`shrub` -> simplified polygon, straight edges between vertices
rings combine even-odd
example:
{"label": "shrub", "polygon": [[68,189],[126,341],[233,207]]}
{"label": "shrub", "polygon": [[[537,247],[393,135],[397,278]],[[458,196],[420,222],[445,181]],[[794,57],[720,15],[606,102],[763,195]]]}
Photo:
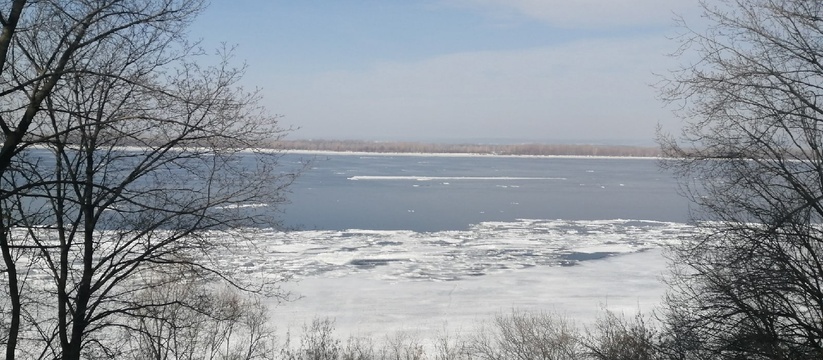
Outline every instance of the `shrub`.
{"label": "shrub", "polygon": [[579,335],[575,327],[564,318],[555,314],[540,312],[535,313],[513,310],[511,314],[505,315],[500,314],[495,317],[491,327],[487,326],[481,327],[471,343],[472,353],[476,358],[492,360],[503,359],[511,359],[532,360],[536,359],[555,360],[564,360],[583,359],[583,354],[579,340]]}
{"label": "shrub", "polygon": [[646,319],[639,313],[631,320],[607,310],[604,315],[597,319],[596,323],[586,331],[586,335],[582,342],[588,358],[599,360],[650,360],[659,358],[656,343],[658,336],[658,331],[647,323]]}

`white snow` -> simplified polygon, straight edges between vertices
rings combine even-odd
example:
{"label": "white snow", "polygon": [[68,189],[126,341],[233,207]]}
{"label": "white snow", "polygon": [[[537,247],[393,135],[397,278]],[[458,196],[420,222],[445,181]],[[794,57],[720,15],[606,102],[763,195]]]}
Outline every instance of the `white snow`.
{"label": "white snow", "polygon": [[583,262],[576,266],[537,267],[468,278],[457,281],[409,281],[380,279],[370,273],[356,273],[337,278],[319,277],[305,278],[298,282],[288,283],[286,288],[303,296],[298,300],[276,306],[273,311],[273,318],[280,330],[290,329],[297,330],[316,317],[335,318],[338,336],[372,336],[379,339],[386,335],[402,331],[423,338],[433,337],[439,333],[469,330],[480,322],[490,320],[494,314],[508,312],[513,309],[555,311],[581,324],[591,323],[604,308],[631,316],[639,310],[650,311],[661,301],[665,288],[659,279],[665,274],[666,262],[659,248],[638,253],[616,256],[601,260]]}
{"label": "white snow", "polygon": [[[591,323],[603,307],[630,315],[639,310],[650,311],[661,299],[665,286],[659,281],[667,268],[661,248],[691,233],[694,229],[685,224],[650,221],[621,220],[574,221],[525,219],[513,222],[485,222],[464,231],[432,232],[347,230],[343,231],[304,231],[264,234],[260,241],[273,251],[261,260],[290,270],[296,281],[285,284],[285,288],[303,297],[275,308],[273,317],[280,328],[296,330],[316,317],[334,317],[340,335],[372,335],[377,337],[399,331],[414,332],[423,337],[432,336],[438,332],[468,329],[498,313],[516,309],[555,311],[583,323]],[[286,244],[305,244],[302,250],[291,245],[282,247]]]}

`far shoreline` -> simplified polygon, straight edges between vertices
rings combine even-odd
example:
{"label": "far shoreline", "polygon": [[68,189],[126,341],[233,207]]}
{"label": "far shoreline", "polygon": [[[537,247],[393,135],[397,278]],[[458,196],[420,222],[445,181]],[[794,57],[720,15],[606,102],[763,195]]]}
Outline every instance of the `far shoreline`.
{"label": "far shoreline", "polygon": [[662,157],[660,147],[619,145],[576,144],[526,143],[509,144],[457,143],[430,143],[397,141],[393,142],[354,140],[285,140],[281,139],[273,144],[273,148],[290,153],[337,155],[352,155],[367,156],[371,155],[392,156],[437,156],[460,157],[520,157],[535,158],[539,157],[554,158],[596,159],[609,158],[637,158],[658,159]]}
{"label": "far shoreline", "polygon": [[347,151],[315,150],[302,150],[282,149],[283,153],[287,154],[308,155],[339,156],[384,156],[389,157],[393,156],[402,157],[456,157],[501,158],[527,158],[536,159],[540,158],[553,159],[621,159],[630,160],[634,159],[641,160],[659,160],[663,157],[657,156],[622,156],[616,155],[612,156],[606,155],[529,155],[507,154],[471,153],[459,153],[433,152],[429,153],[421,152],[416,153],[408,152],[381,152]]}

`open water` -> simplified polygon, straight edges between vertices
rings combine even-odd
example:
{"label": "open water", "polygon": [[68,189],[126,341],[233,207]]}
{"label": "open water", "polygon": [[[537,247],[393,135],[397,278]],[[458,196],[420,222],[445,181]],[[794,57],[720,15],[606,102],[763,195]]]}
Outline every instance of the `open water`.
{"label": "open water", "polygon": [[[657,159],[601,158],[511,157],[476,156],[456,157],[445,156],[319,155],[313,158],[313,167],[304,173],[292,187],[291,204],[285,206],[284,223],[288,227],[307,230],[342,230],[349,229],[430,231],[465,230],[471,226],[490,221],[504,222],[531,219],[593,220],[622,219],[687,222],[689,218],[689,204],[677,191],[677,185],[673,175],[660,171]],[[312,158],[308,155],[289,154],[284,161]]]}

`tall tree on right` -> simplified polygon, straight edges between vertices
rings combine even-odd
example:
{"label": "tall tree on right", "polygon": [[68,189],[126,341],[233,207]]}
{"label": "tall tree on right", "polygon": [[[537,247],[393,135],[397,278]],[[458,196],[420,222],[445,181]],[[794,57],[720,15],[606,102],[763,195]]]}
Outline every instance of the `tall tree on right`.
{"label": "tall tree on right", "polygon": [[697,205],[694,215],[699,231],[672,251],[674,269],[667,301],[667,324],[671,331],[670,345],[677,349],[681,358],[761,359],[823,359],[823,2],[802,0],[725,0],[701,2],[706,27],[684,26],[678,56],[684,65],[666,75],[660,86],[661,97],[676,108],[685,125],[680,135],[661,134],[660,141],[668,160],[662,162],[679,176],[684,191]]}

